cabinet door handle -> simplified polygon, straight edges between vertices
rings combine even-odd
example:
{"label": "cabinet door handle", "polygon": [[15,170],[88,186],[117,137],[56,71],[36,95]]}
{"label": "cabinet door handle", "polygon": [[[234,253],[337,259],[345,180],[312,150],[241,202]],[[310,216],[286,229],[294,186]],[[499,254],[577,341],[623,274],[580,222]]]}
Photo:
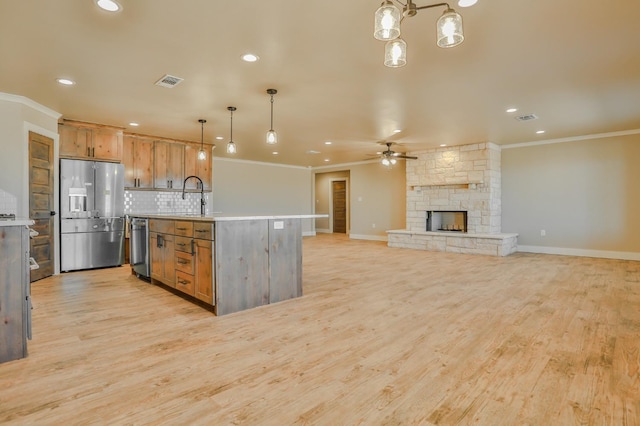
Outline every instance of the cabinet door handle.
{"label": "cabinet door handle", "polygon": [[178,259],[177,263],[183,265],[189,264],[190,262],[186,260],[182,259]]}
{"label": "cabinet door handle", "polygon": [[187,229],[188,228],[178,227],[175,229],[182,231],[186,231]]}
{"label": "cabinet door handle", "polygon": [[189,283],[190,282],[185,280],[179,279],[177,280],[178,284],[184,285],[188,285]]}
{"label": "cabinet door handle", "polygon": [[90,157],[91,155],[91,148],[89,147],[87,147],[87,157]]}
{"label": "cabinet door handle", "polygon": [[205,233],[209,231],[208,230],[196,229],[195,232],[201,233]]}
{"label": "cabinet door handle", "polygon": [[91,149],[92,153],[92,157],[95,157],[95,147],[92,147]]}
{"label": "cabinet door handle", "polygon": [[163,240],[164,240],[162,236],[158,235],[157,238],[157,246],[158,248],[162,248],[163,246]]}
{"label": "cabinet door handle", "polygon": [[191,254],[194,255],[195,253],[195,244],[194,240],[191,240]]}
{"label": "cabinet door handle", "polygon": [[177,243],[176,245],[183,248],[187,245],[183,243]]}

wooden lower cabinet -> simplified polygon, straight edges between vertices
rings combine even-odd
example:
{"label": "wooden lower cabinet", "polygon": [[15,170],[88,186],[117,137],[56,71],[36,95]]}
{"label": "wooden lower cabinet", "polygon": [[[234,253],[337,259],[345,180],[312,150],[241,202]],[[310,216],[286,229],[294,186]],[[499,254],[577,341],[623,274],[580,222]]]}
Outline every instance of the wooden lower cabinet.
{"label": "wooden lower cabinet", "polygon": [[166,234],[150,232],[149,244],[150,246],[151,272],[151,278],[160,281],[168,286],[175,287],[175,236],[170,234]]}
{"label": "wooden lower cabinet", "polygon": [[195,297],[209,304],[213,305],[215,300],[214,295],[214,284],[213,265],[214,261],[213,242],[209,240],[205,240],[195,239]]}
{"label": "wooden lower cabinet", "polygon": [[213,272],[214,257],[213,246],[213,223],[186,221],[159,220],[155,219],[150,221],[150,238],[151,278],[211,305],[214,305],[215,297],[215,276]]}

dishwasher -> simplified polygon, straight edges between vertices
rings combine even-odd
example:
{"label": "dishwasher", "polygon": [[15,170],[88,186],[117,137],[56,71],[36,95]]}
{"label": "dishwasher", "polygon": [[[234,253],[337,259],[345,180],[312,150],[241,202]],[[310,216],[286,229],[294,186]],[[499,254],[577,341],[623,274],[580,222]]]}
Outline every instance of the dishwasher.
{"label": "dishwasher", "polygon": [[150,264],[148,243],[149,239],[148,219],[138,218],[132,218],[130,224],[130,264],[132,267],[134,273],[140,278],[150,280]]}

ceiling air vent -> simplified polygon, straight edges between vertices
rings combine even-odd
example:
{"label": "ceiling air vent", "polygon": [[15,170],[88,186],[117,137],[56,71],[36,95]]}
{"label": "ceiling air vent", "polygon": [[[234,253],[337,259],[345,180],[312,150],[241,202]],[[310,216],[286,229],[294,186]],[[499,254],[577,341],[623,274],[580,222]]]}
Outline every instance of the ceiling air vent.
{"label": "ceiling air vent", "polygon": [[182,82],[184,79],[177,77],[169,75],[165,75],[159,80],[154,84],[163,87],[172,88]]}
{"label": "ceiling air vent", "polygon": [[523,115],[515,117],[516,120],[521,121],[527,121],[534,120],[538,119],[538,116],[534,114],[530,114],[526,115]]}

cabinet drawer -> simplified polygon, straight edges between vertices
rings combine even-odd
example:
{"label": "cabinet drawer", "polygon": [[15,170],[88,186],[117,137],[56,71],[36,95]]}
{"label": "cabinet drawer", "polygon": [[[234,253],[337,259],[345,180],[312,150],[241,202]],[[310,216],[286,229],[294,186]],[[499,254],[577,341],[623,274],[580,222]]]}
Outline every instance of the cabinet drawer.
{"label": "cabinet drawer", "polygon": [[192,238],[182,237],[176,236],[175,239],[175,250],[178,251],[191,254],[193,253],[193,242]]}
{"label": "cabinet drawer", "polygon": [[213,240],[214,233],[213,232],[213,223],[201,222],[194,222],[194,232],[193,234],[194,238],[209,240]]}
{"label": "cabinet drawer", "polygon": [[175,226],[173,220],[167,220],[151,219],[149,222],[149,228],[151,232],[155,232],[167,234],[174,234],[174,230]]}
{"label": "cabinet drawer", "polygon": [[175,221],[175,235],[183,236],[188,237],[192,237],[193,235],[194,224],[190,221]]}
{"label": "cabinet drawer", "polygon": [[183,292],[192,296],[195,294],[195,281],[193,275],[187,274],[180,271],[176,271],[176,284],[175,288]]}
{"label": "cabinet drawer", "polygon": [[180,271],[193,275],[194,273],[194,256],[188,253],[178,252],[178,250],[175,254],[175,270]]}

